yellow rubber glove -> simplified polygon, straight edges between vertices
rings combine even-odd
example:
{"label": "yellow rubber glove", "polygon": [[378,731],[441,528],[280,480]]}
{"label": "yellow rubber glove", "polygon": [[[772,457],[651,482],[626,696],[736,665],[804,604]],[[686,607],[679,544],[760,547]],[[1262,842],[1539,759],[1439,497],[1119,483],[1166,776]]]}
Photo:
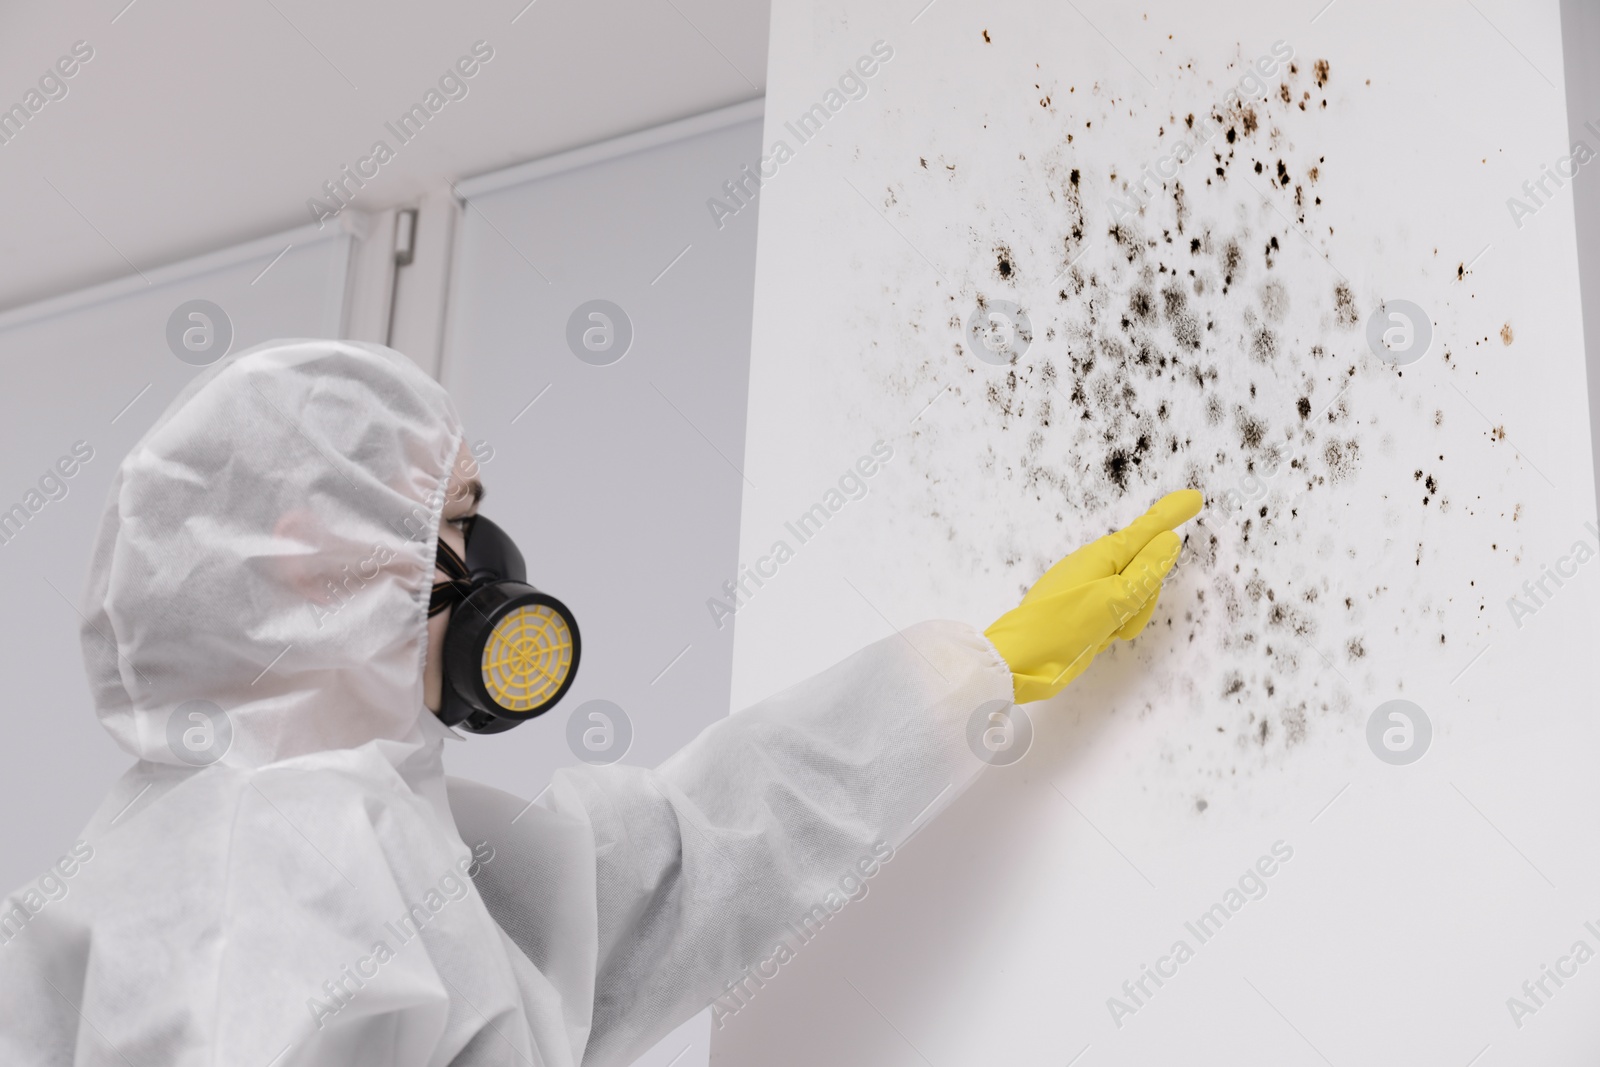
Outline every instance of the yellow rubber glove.
{"label": "yellow rubber glove", "polygon": [[1184,490],[1166,495],[1131,525],[1082,547],[1052,566],[1031,588],[1020,605],[997,620],[984,632],[1013,672],[1015,701],[1023,704],[1054,696],[1087,668],[1094,657],[1117,638],[1131,640],[1144,628],[1153,614],[1162,583],[1180,554],[1181,541],[1173,529],[1199,513],[1203,500],[1198,491]]}

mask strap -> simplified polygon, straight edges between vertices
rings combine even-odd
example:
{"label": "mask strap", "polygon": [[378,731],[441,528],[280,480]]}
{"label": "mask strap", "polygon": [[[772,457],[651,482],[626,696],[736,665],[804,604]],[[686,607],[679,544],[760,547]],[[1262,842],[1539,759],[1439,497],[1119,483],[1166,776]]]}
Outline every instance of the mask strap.
{"label": "mask strap", "polygon": [[453,580],[465,581],[470,580],[470,574],[463,558],[453,548],[448,542],[441,537],[437,544],[437,553],[436,566]]}
{"label": "mask strap", "polygon": [[448,576],[447,580],[434,583],[431,591],[428,614],[431,618],[465,599],[471,589],[470,574],[462,557],[442,538],[437,543],[436,567]]}

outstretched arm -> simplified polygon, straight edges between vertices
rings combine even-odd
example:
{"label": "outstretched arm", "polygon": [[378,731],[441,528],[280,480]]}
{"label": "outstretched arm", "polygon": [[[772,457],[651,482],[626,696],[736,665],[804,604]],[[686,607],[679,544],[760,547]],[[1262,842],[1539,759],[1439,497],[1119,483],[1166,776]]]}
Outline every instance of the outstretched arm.
{"label": "outstretched arm", "polygon": [[[487,837],[500,855],[543,853],[531,862],[551,869],[559,852],[570,866],[592,862],[594,910],[577,897],[559,902],[544,896],[561,878],[556,870],[510,878],[520,865],[497,860],[477,883],[491,911],[544,974],[584,987],[577,1001],[566,988],[569,1029],[585,1064],[625,1064],[691,1015],[714,1002],[731,1012],[768,977],[801,935],[825,922],[915,830],[962,793],[985,765],[967,745],[969,722],[990,707],[1053,696],[1114,638],[1134,636],[1151,616],[1162,578],[1178,553],[1173,527],[1198,510],[1198,494],[1174,494],[1129,528],[1087,546],[1050,569],[1019,606],[984,633],[958,623],[924,623],[868,647],[826,671],[713,725],[654,771],[621,766],[563,769],[535,813],[518,820],[523,828],[460,826],[468,841]],[[564,956],[550,924],[586,927],[587,960]],[[452,801],[461,825],[472,810],[452,784]]]}

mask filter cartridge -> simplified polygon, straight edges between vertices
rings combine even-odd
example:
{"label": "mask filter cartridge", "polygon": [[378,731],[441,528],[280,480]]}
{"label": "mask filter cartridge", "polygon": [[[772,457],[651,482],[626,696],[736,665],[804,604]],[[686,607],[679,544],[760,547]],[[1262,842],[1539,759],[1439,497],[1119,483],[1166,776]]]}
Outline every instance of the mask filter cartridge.
{"label": "mask filter cartridge", "polygon": [[571,611],[559,600],[527,584],[524,559],[509,535],[487,518],[476,516],[466,520],[464,558],[441,540],[437,566],[450,578],[434,585],[429,615],[452,609],[442,648],[443,692],[439,717],[445,724],[476,733],[499,733],[545,713],[562,698],[575,678],[581,651],[579,630]]}

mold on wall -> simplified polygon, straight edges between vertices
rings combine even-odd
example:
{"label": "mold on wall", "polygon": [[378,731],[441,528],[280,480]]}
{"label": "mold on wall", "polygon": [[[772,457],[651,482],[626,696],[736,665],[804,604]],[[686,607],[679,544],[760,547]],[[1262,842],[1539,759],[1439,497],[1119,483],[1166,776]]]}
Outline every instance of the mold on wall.
{"label": "mold on wall", "polygon": [[[1037,75],[1008,102],[989,101],[981,126],[1006,129],[1004,166],[972,156],[973,130],[921,130],[913,145],[887,114],[869,160],[890,177],[864,197],[915,250],[901,275],[862,277],[857,329],[873,338],[858,387],[841,396],[840,423],[881,422],[884,405],[919,412],[902,438],[912,475],[880,488],[877,523],[943,531],[917,580],[973,572],[1008,581],[1018,595],[1069,547],[1126,523],[1160,494],[1187,485],[1205,493],[1206,509],[1187,529],[1186,552],[1151,630],[1172,633],[1117,652],[1138,657],[1187,716],[1163,759],[1172,803],[1192,805],[1195,790],[1292,759],[1297,748],[1359,727],[1375,701],[1407,692],[1402,670],[1451,670],[1483,645],[1493,626],[1474,570],[1442,575],[1432,558],[1445,541],[1484,558],[1516,550],[1514,485],[1532,474],[1477,411],[1373,352],[1366,325],[1386,295],[1339,265],[1392,253],[1364,236],[1338,233],[1356,205],[1337,203],[1341,156],[1323,140],[1350,95],[1369,88],[1327,56],[1288,57],[1255,92],[1227,93],[1261,67],[1240,52],[1226,70],[1202,79],[1196,59],[1161,70],[1164,92],[1123,97],[1095,81]],[[1455,352],[1456,302],[1475,299],[1469,268],[1432,252],[1420,270],[1453,295],[1432,303],[1431,360],[1467,383],[1475,356]],[[994,302],[1019,302],[1028,320],[1026,349],[1002,367],[977,357],[967,327]],[[1146,166],[1182,144],[1188,161],[1165,179]],[[996,195],[997,170],[1013,192]]]}

